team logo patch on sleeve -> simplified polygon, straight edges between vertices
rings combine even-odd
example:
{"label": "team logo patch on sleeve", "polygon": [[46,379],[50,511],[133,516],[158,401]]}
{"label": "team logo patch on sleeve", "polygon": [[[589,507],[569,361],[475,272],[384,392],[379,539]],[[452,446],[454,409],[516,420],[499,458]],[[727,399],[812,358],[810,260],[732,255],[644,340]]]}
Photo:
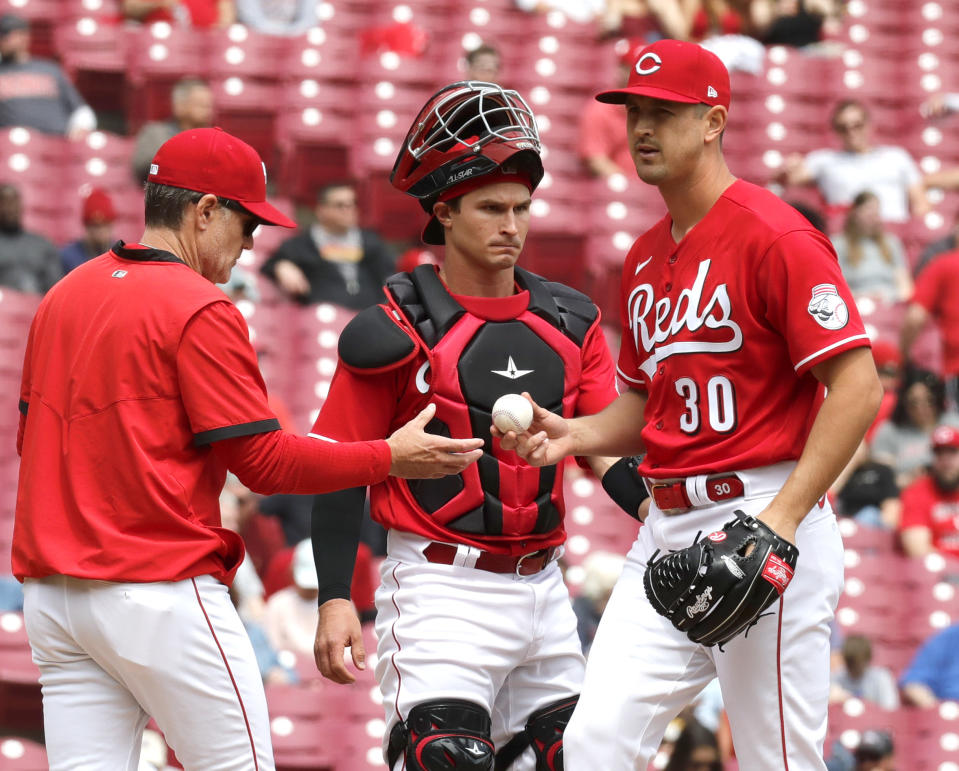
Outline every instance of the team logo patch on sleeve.
{"label": "team logo patch on sleeve", "polygon": [[836,286],[832,284],[820,284],[812,287],[812,296],[807,309],[809,313],[820,326],[830,330],[837,330],[842,328],[848,323],[849,317],[848,309],[843,299],[839,294]]}
{"label": "team logo patch on sleeve", "polygon": [[789,565],[774,553],[770,553],[763,568],[762,574],[763,578],[774,586],[781,595],[784,591],[793,577],[794,570]]}

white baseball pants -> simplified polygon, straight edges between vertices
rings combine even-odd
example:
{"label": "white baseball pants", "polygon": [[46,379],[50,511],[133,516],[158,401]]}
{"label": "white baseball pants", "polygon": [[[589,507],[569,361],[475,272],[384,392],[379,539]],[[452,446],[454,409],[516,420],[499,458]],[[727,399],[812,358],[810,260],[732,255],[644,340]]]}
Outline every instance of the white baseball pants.
{"label": "white baseball pants", "polygon": [[[418,703],[445,698],[470,700],[487,709],[492,716],[492,739],[497,749],[524,727],[531,713],[562,698],[579,693],[585,665],[568,592],[556,562],[531,577],[492,573],[472,568],[428,563],[421,553],[429,541],[396,531],[389,531],[388,556],[381,566],[381,584],[376,593],[378,654],[375,672],[384,700],[387,732]],[[536,762],[531,748],[512,765],[511,771],[533,771]],[[401,759],[395,768],[405,767]]]}
{"label": "white baseball pants", "polygon": [[172,583],[115,583],[54,576],[27,580],[24,585],[24,618],[35,661],[41,671],[46,745],[51,771],[137,771],[143,729],[152,715],[186,770],[191,771],[272,771],[274,766],[266,701],[252,646],[228,595],[228,588],[208,575]]}
{"label": "white baseball pants", "polygon": [[695,644],[654,611],[644,594],[643,576],[647,562],[655,550],[676,550],[690,545],[696,537],[722,528],[736,509],[757,516],[777,493],[795,464],[788,463],[737,473],[745,482],[744,497],[667,517],[652,504],[601,621],[590,653],[581,699],[566,732],[564,746],[566,771],[644,771],[658,748],[668,723],[714,676],[718,676],[741,771],[818,771],[826,768],[822,759],[828,706],[830,624],[843,584],[843,549],[835,517],[828,503],[809,512],[797,531],[799,557],[795,575],[780,601],[750,630],[720,649]]}

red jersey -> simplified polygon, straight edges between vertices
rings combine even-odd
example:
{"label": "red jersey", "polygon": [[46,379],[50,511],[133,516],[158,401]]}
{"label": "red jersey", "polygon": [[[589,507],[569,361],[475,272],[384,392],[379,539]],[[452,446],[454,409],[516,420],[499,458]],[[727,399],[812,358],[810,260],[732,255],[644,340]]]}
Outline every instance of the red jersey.
{"label": "red jersey", "polygon": [[926,474],[915,481],[901,493],[902,513],[899,527],[901,532],[912,527],[925,527],[931,531],[933,547],[941,553],[959,557],[959,490],[955,490],[950,493],[943,492],[938,488],[930,475]]}
{"label": "red jersey", "polygon": [[171,254],[151,249],[124,247],[121,241],[113,250],[80,266],[55,285],[42,301],[32,324],[25,358],[21,391],[20,472],[12,550],[13,573],[19,578],[62,574],[81,578],[125,582],[174,581],[206,573],[229,583],[245,552],[239,535],[220,526],[219,496],[227,472],[209,447],[214,440],[279,430],[279,423],[267,405],[266,392],[243,318],[222,291]]}
{"label": "red jersey", "polygon": [[639,470],[648,476],[662,478],[753,468],[800,457],[822,390],[809,368],[848,349],[870,344],[829,240],[786,203],[767,190],[740,180],[730,186],[707,214],[678,244],[672,239],[669,214],[635,242],[625,261],[622,283],[623,335],[618,366],[620,379],[647,396],[643,437],[647,452]]}
{"label": "red jersey", "polygon": [[[328,395],[310,435],[341,442],[385,437],[411,419],[436,397],[427,381],[431,379],[426,352],[420,350],[411,361],[392,369],[370,373],[352,371],[341,363],[336,370]],[[520,530],[496,536],[472,535],[445,528],[420,511],[397,480],[388,479],[371,490],[371,511],[373,518],[387,526],[432,539],[448,542],[454,541],[501,553],[523,553],[559,544],[566,540],[563,524],[545,535],[531,532],[536,524],[534,516]],[[587,333],[581,348],[581,366],[578,380],[572,384],[573,414],[591,414],[601,410],[616,398],[613,361],[597,319]],[[519,317],[530,304],[530,292],[524,291],[506,298],[480,298],[452,295],[453,299],[474,316],[489,321],[506,321]],[[535,488],[500,490],[514,505],[528,504],[537,493]],[[515,382],[504,373],[504,392],[522,390],[522,380]],[[514,453],[508,453],[510,463],[523,464]],[[513,367],[504,354],[504,370]],[[517,369],[525,366],[522,361],[516,361]],[[494,455],[503,452],[496,445]]]}
{"label": "red jersey", "polygon": [[631,175],[635,173],[635,166],[630,152],[628,139],[624,130],[625,111],[623,105],[610,105],[590,99],[583,109],[579,124],[579,136],[577,150],[579,157],[585,160],[595,156],[605,156],[614,161],[623,173]]}
{"label": "red jersey", "polygon": [[942,342],[943,370],[946,375],[959,375],[959,251],[954,251],[935,258],[918,276],[915,287],[913,301],[923,306],[937,322]]}

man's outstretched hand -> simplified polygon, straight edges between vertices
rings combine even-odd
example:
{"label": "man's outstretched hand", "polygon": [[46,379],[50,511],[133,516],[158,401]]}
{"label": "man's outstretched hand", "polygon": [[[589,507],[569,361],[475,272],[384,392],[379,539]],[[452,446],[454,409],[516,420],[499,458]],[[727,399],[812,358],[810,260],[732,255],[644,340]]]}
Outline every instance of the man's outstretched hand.
{"label": "man's outstretched hand", "polygon": [[454,439],[428,433],[424,429],[435,413],[435,405],[431,403],[405,425],[398,429],[386,440],[390,448],[392,457],[390,475],[406,478],[437,478],[461,472],[482,455],[483,440],[478,438]]}

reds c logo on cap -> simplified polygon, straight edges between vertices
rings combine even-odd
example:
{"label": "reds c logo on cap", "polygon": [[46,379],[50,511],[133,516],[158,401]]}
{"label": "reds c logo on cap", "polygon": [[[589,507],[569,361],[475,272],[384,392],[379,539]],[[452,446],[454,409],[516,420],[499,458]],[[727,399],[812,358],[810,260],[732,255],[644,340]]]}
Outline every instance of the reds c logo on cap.
{"label": "reds c logo on cap", "polygon": [[[662,66],[662,59],[654,52],[647,52],[640,57],[636,63],[635,68],[638,75],[649,75],[658,71]],[[648,66],[644,63],[651,61],[652,65]]]}

